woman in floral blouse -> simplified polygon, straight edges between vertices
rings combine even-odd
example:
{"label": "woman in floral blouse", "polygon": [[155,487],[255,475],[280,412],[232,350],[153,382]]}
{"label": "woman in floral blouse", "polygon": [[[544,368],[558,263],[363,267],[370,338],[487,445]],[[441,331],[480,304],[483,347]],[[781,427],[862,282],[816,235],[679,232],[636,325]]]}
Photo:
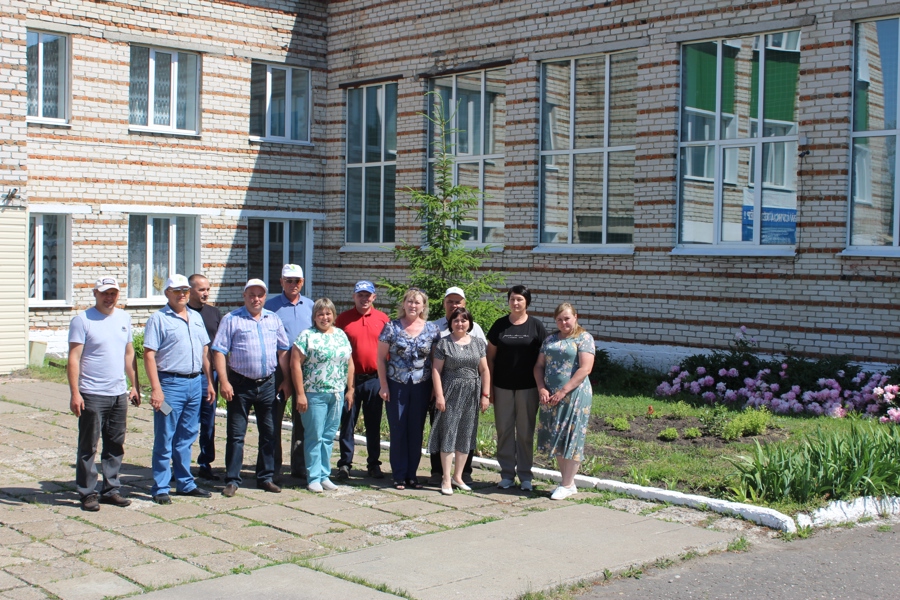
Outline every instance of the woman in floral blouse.
{"label": "woman in floral blouse", "polygon": [[390,430],[390,462],[395,486],[398,490],[407,487],[420,488],[416,475],[421,455],[424,426],[432,391],[431,370],[431,353],[433,343],[441,337],[436,325],[427,321],[428,311],[428,299],[425,293],[414,287],[406,292],[398,309],[398,318],[386,324],[379,338],[377,354],[377,363],[381,397],[384,401]]}
{"label": "woman in floral blouse", "polygon": [[334,305],[327,297],[314,302],[313,311],[314,326],[302,331],[295,341],[291,359],[291,365],[296,401],[295,409],[300,413],[304,428],[304,451],[307,470],[308,490],[318,493],[338,488],[330,479],[333,441],[340,424],[344,399],[351,407],[354,393],[353,380],[354,373],[349,340],[341,329],[334,327],[336,312]]}
{"label": "woman in floral blouse", "polygon": [[540,400],[539,425],[537,435],[539,451],[547,453],[551,459],[556,457],[561,471],[561,483],[551,495],[553,500],[561,500],[578,492],[573,480],[583,458],[583,451],[592,405],[592,389],[588,377],[593,367],[595,351],[594,338],[577,323],[577,312],[570,303],[562,303],[555,310],[555,320],[559,331],[548,336],[543,343],[534,370]]}

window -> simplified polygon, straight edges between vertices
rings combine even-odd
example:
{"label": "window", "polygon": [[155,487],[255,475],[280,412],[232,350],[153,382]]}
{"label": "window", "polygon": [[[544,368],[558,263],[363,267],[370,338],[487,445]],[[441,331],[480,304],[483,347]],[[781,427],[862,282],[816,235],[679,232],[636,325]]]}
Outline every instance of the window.
{"label": "window", "polygon": [[347,205],[346,239],[348,243],[391,243],[395,241],[395,182],[397,147],[397,83],[386,83],[347,90],[347,114],[346,183]]}
{"label": "window", "polygon": [[800,31],[790,31],[759,36],[712,41],[685,45],[682,49],[682,92],[679,191],[679,242],[683,244],[702,244],[726,246],[791,245],[795,244],[797,196],[796,183],[798,144],[797,110],[799,94]]}
{"label": "window", "polygon": [[27,116],[32,120],[54,120],[64,122],[67,118],[68,76],[67,37],[54,34],[28,31],[27,36]]}
{"label": "window", "polygon": [[[458,229],[464,232],[464,239],[481,243],[504,243],[505,133],[506,129],[505,70],[501,68],[436,78],[431,81],[431,89],[437,93],[433,100],[442,104],[443,115],[450,118],[450,133],[444,145],[454,157],[453,183],[481,190],[478,207],[471,214],[472,218],[459,224]],[[434,143],[429,145],[429,158],[433,162]],[[432,141],[438,135],[430,123]],[[430,187],[434,186],[433,175],[430,169]]]}
{"label": "window", "polygon": [[[544,244],[632,244],[634,224],[634,173],[637,93],[637,52],[592,56],[543,63],[542,68],[541,103],[541,207],[540,242]],[[696,161],[701,171],[706,158],[698,155]]]}
{"label": "window", "polygon": [[199,56],[195,54],[137,46],[131,46],[129,101],[129,125],[157,131],[195,133],[199,131]]}
{"label": "window", "polygon": [[310,142],[310,71],[305,69],[254,63],[251,68],[251,93],[250,136],[273,141],[292,142]]}
{"label": "window", "polygon": [[[308,221],[256,219],[248,219],[248,264],[247,279],[259,278],[266,282],[269,296],[280,294],[282,290],[280,279],[283,266],[288,263],[300,265],[304,270],[304,274],[308,275],[307,251]],[[301,293],[310,288],[309,279],[307,275]]]}
{"label": "window", "polygon": [[29,264],[28,281],[30,304],[66,304],[68,300],[68,274],[70,269],[68,262],[68,219],[66,215],[52,214],[31,214],[29,218],[29,241],[28,254]]}
{"label": "window", "polygon": [[188,276],[199,270],[198,221],[194,216],[130,215],[128,237],[128,298],[133,299],[163,298],[165,281],[173,274],[182,274]]}
{"label": "window", "polygon": [[900,29],[897,18],[856,23],[854,101],[853,114],[850,216],[850,245],[868,247],[876,246],[897,249],[900,244],[898,209],[900,205],[896,175],[898,167],[897,141],[900,130],[898,126],[898,76]]}

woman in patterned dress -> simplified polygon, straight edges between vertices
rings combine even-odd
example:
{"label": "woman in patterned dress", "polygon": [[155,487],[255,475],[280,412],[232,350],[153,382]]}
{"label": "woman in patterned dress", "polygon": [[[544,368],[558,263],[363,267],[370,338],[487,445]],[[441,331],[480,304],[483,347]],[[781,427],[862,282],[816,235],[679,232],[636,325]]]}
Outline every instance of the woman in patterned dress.
{"label": "woman in patterned dress", "polygon": [[307,470],[307,489],[317,493],[338,488],[330,479],[333,441],[339,425],[343,408],[342,398],[352,407],[354,391],[354,371],[351,356],[351,346],[344,332],[334,326],[336,311],[332,302],[327,297],[315,301],[313,308],[313,326],[302,331],[294,342],[294,349],[291,354],[292,373],[295,391],[295,409],[300,412],[304,428],[304,451]]}
{"label": "woman in patterned dress", "polygon": [[[474,322],[470,313],[465,307],[458,307],[450,315],[450,334],[435,343],[432,369],[436,414],[429,442],[429,450],[432,454],[440,452],[442,471],[441,494],[451,495],[454,487],[467,491],[471,490],[460,478],[469,453],[475,447],[479,407],[482,413],[488,409],[490,397],[490,380],[487,363],[485,341],[470,335]],[[451,477],[451,465],[455,454],[455,468]]]}
{"label": "woman in patterned dress", "polygon": [[573,479],[583,459],[583,451],[592,405],[592,389],[588,377],[594,364],[595,346],[593,337],[578,325],[576,311],[570,303],[562,303],[555,310],[555,320],[559,330],[547,337],[542,346],[534,371],[540,398],[539,426],[537,435],[539,451],[547,453],[550,459],[557,458],[562,477],[561,483],[551,495],[551,499],[561,500],[578,492]]}

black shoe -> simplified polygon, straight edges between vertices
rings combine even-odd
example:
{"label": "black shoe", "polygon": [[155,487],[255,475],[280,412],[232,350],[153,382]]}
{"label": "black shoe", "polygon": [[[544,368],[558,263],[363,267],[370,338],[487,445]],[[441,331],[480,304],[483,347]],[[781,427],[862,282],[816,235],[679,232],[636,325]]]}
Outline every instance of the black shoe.
{"label": "black shoe", "polygon": [[228,483],[224,488],[222,492],[222,495],[229,498],[234,496],[238,488],[237,484],[232,483]]}
{"label": "black shoe", "polygon": [[199,487],[196,487],[191,490],[187,492],[176,492],[176,495],[182,496],[186,496],[204,498],[210,498],[212,493]]}
{"label": "black shoe", "polygon": [[341,481],[350,479],[350,469],[348,465],[344,465],[339,467],[335,477],[335,479]]}
{"label": "black shoe", "polygon": [[81,498],[81,510],[91,512],[96,512],[100,510],[99,497],[97,493],[93,493],[88,495]]}
{"label": "black shoe", "polygon": [[152,501],[159,505],[167,505],[172,504],[171,497],[167,494],[160,494],[153,496]]}
{"label": "black shoe", "polygon": [[197,477],[207,480],[212,481],[218,481],[221,479],[213,473],[210,467],[200,467],[197,473]]}
{"label": "black shoe", "polygon": [[292,471],[290,475],[292,479],[305,480],[307,479],[307,474],[305,470],[301,471]]}
{"label": "black shoe", "polygon": [[268,492],[275,493],[281,493],[281,488],[272,481],[269,480],[265,481],[257,481],[257,488]]}
{"label": "black shoe", "polygon": [[117,492],[109,494],[100,497],[99,502],[104,504],[108,504],[120,507],[126,507],[131,504],[131,500],[122,496]]}
{"label": "black shoe", "polygon": [[281,476],[279,475],[273,475],[272,482],[276,484],[277,485],[281,483]]}
{"label": "black shoe", "polygon": [[378,479],[383,479],[385,476],[381,469],[379,465],[375,465],[367,467],[367,474],[369,478]]}

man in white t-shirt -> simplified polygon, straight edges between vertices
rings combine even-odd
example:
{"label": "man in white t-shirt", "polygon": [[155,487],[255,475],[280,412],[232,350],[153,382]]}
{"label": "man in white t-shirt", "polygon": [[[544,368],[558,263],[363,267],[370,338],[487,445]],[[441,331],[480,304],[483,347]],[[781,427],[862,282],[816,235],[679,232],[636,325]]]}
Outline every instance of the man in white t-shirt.
{"label": "man in white t-shirt", "polygon": [[[135,406],[140,406],[141,400],[136,361],[133,346],[130,314],[116,308],[120,289],[113,277],[102,277],[94,286],[95,305],[72,319],[69,330],[69,350],[67,372],[71,396],[70,408],[79,420],[78,448],[76,462],[76,485],[81,498],[82,510],[97,512],[101,503],[124,507],[132,502],[120,494],[119,471],[123,460],[128,399]],[[99,495],[96,490],[98,473],[95,463],[96,449],[102,435],[101,468],[104,483]],[[129,391],[126,381],[126,374],[132,385]]]}

